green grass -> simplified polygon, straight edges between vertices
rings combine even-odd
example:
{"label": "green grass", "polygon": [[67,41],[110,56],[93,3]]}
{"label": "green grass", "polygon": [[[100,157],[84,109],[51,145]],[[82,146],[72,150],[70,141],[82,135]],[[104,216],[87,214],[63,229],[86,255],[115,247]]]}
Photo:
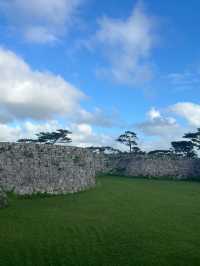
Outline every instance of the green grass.
{"label": "green grass", "polygon": [[190,182],[161,181],[113,177],[103,177],[98,179],[98,186],[94,189],[73,195],[42,198],[38,196],[31,199],[19,199],[10,195],[10,207],[0,211],[0,266],[7,266],[51,266],[70,265],[79,266],[119,266],[133,265],[140,266],[162,265],[171,266],[187,266],[200,265],[200,183]]}

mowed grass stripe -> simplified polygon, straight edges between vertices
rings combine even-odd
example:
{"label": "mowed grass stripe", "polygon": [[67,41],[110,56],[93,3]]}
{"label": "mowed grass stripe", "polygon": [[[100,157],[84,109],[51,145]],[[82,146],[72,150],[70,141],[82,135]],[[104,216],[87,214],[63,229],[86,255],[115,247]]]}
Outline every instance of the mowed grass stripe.
{"label": "mowed grass stripe", "polygon": [[17,265],[23,266],[44,265],[84,265],[103,265],[107,266],[128,265],[181,265],[200,265],[200,183],[190,182],[160,181],[119,177],[104,177],[98,178],[96,189],[72,195],[43,198],[37,196],[30,199],[18,199],[11,195],[9,208],[0,211],[0,266]]}

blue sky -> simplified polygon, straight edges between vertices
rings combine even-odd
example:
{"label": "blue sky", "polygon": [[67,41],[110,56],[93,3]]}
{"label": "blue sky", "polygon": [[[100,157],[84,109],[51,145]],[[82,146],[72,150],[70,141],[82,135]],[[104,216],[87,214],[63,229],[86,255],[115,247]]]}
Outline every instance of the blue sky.
{"label": "blue sky", "polygon": [[124,1],[66,0],[0,0],[0,141],[15,140],[20,137],[28,137],[42,130],[54,130],[59,127],[70,128],[73,132],[73,143],[80,146],[95,145],[118,145],[113,141],[121,132],[127,129],[136,131],[140,139],[140,146],[145,149],[168,148],[171,140],[180,139],[184,132],[200,127],[200,53],[199,14],[200,4],[197,0],[187,1],[158,1],[154,0],[138,1],[128,0]]}

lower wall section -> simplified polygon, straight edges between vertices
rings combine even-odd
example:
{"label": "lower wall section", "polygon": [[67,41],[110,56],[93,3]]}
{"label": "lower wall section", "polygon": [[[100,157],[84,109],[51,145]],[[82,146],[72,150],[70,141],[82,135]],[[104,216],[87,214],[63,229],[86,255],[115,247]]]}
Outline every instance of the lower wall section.
{"label": "lower wall section", "polygon": [[7,198],[7,196],[1,188],[0,189],[0,209],[6,207],[8,203]]}
{"label": "lower wall section", "polygon": [[127,176],[144,177],[164,178],[177,179],[200,179],[200,159],[179,158],[163,157],[159,158],[155,158],[147,156],[137,156],[126,154],[120,155],[112,155],[99,156],[99,159],[96,160],[96,169],[98,173],[110,173],[123,175]]}
{"label": "lower wall section", "polygon": [[198,160],[180,159],[173,159],[167,158],[155,159],[145,158],[147,159],[142,159],[130,160],[127,165],[127,167],[125,171],[125,175],[138,176],[152,177],[156,177],[158,178],[160,177],[174,179],[191,179],[200,178],[200,161]]}
{"label": "lower wall section", "polygon": [[2,186],[5,191],[13,191],[17,194],[23,195],[27,194],[40,193],[60,194],[67,193],[72,193],[90,188],[95,185],[95,172],[93,156],[90,152],[85,149],[61,146],[29,144],[22,144],[0,143],[0,186]]}

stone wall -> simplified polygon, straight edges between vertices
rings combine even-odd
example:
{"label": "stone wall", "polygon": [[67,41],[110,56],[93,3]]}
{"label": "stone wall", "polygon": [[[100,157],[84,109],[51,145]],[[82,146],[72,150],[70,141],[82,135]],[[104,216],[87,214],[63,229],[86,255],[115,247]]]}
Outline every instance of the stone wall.
{"label": "stone wall", "polygon": [[0,186],[0,209],[6,207],[8,203],[6,194],[5,193]]}
{"label": "stone wall", "polygon": [[97,173],[107,173],[118,174],[126,176],[145,177],[163,178],[178,179],[200,179],[200,159],[179,158],[175,157],[171,157],[165,156],[160,158],[152,156],[136,156],[128,154],[121,154],[119,155],[99,155],[96,160],[95,164]]}
{"label": "stone wall", "polygon": [[163,157],[158,158],[146,156],[136,156],[128,154],[110,155],[96,154],[86,149],[54,145],[22,144],[0,143],[0,186],[6,191],[13,191],[17,194],[23,195],[27,194],[40,193],[60,194],[71,193],[87,189],[95,185],[95,176],[101,173],[107,173],[118,174],[126,176],[163,178],[178,179],[200,179],[200,159],[195,159]]}
{"label": "stone wall", "polygon": [[23,144],[0,143],[0,186],[2,186],[5,191],[13,191],[17,194],[22,194],[45,193],[56,194],[71,193],[83,190],[91,187],[95,185],[95,170],[93,156],[88,150],[79,148],[54,145]]}

